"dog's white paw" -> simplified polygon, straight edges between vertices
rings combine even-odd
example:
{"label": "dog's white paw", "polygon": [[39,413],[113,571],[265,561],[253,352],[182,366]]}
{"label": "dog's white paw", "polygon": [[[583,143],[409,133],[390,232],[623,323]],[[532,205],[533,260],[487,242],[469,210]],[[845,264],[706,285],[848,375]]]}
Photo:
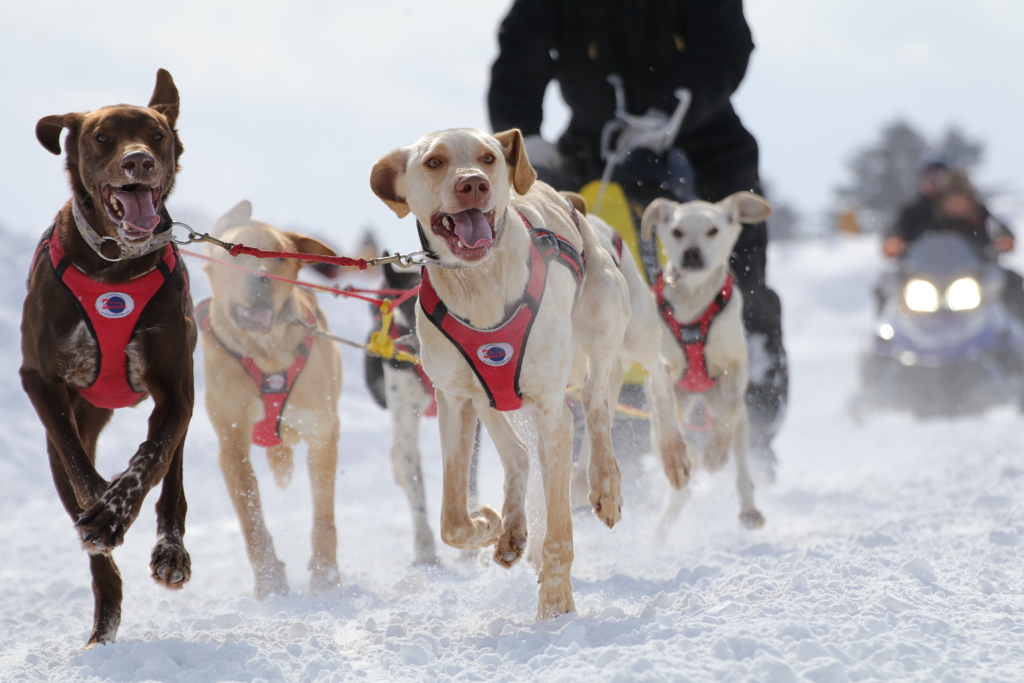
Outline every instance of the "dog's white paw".
{"label": "dog's white paw", "polygon": [[750,530],[759,529],[763,527],[765,523],[765,517],[756,509],[752,508],[752,509],[741,511],[739,518],[744,527]]}
{"label": "dog's white paw", "polygon": [[475,549],[488,546],[496,542],[503,532],[503,525],[500,515],[490,507],[485,506],[469,515],[469,525],[446,525],[442,523],[441,535],[443,540],[447,545],[461,549]]}
{"label": "dog's white paw", "polygon": [[663,467],[670,485],[675,489],[679,490],[686,486],[689,481],[692,465],[687,453],[685,442],[680,439],[675,443],[663,447],[662,456]]}
{"label": "dog's white paw", "polygon": [[512,519],[507,519],[502,522],[505,528],[497,543],[494,554],[494,561],[507,568],[516,563],[524,553],[527,546],[527,526],[525,516],[519,515]]}
{"label": "dog's white paw", "polygon": [[612,528],[621,518],[621,514],[623,499],[621,491],[621,478],[617,468],[614,472],[602,477],[596,482],[592,481],[589,499],[593,507],[593,512],[608,528]]}

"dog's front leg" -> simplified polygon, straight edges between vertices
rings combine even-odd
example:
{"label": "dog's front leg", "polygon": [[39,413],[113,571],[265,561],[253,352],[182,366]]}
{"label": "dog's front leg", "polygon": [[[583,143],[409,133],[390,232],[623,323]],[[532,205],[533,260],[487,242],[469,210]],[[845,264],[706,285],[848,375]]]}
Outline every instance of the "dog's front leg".
{"label": "dog's front leg", "polygon": [[392,474],[396,482],[404,491],[410,508],[413,524],[415,564],[434,564],[438,562],[433,534],[427,519],[425,494],[421,463],[421,456],[418,444],[419,437],[420,413],[429,405],[429,398],[414,370],[396,369],[386,362],[383,369],[385,381],[385,391],[392,427],[392,443],[390,451],[390,461]]}
{"label": "dog's front leg", "polygon": [[590,439],[591,453],[588,471],[590,486],[590,500],[595,514],[610,528],[621,519],[622,498],[621,487],[621,474],[615,457],[611,439],[611,416],[609,396],[609,368],[593,361],[581,391],[581,397],[586,417],[587,433]]}
{"label": "dog's front leg", "polygon": [[181,446],[192,414],[193,399],[191,355],[174,359],[178,363],[172,377],[160,376],[144,378],[155,405],[150,417],[148,437],[129,460],[128,467],[112,481],[100,499],[86,511],[76,524],[90,552],[108,553],[123,542],[125,533],[137,517],[146,494],[167,474],[175,451]]}
{"label": "dog's front leg", "polygon": [[527,449],[505,415],[489,407],[480,413],[480,418],[494,442],[502,461],[505,477],[502,516],[503,532],[497,543],[493,557],[495,562],[506,567],[511,567],[522,555],[526,548],[527,540],[527,524],[525,506],[525,500],[529,471],[529,455]]}
{"label": "dog's front leg", "polygon": [[326,427],[308,442],[308,469],[313,501],[312,555],[309,567],[311,574],[311,591],[316,595],[342,586],[337,560],[337,548],[338,538],[335,520],[335,490],[338,454],[337,447],[340,428],[336,411],[329,414],[321,414],[319,420]]}
{"label": "dog's front leg", "polygon": [[754,487],[748,469],[748,456],[749,430],[746,409],[741,395],[737,406],[736,427],[734,439],[734,448],[736,460],[737,476],[736,484],[741,504],[740,521],[748,529],[758,529],[763,527],[765,523],[764,515],[755,507],[753,496]]}
{"label": "dog's front leg", "polygon": [[467,509],[467,495],[476,419],[476,412],[470,400],[451,398],[439,389],[435,389],[444,469],[441,520],[441,538],[447,545],[462,549],[474,549],[487,546],[496,542],[503,531],[502,520],[494,510],[485,505],[470,515]]}
{"label": "dog's front leg", "polygon": [[156,582],[170,589],[182,589],[191,577],[191,565],[190,557],[183,544],[187,507],[183,486],[183,460],[184,438],[182,438],[174,452],[162,485],[161,495],[156,504],[157,522],[157,541],[152,551],[150,563],[151,575]]}
{"label": "dog's front leg", "polygon": [[679,424],[673,387],[668,379],[668,372],[661,360],[657,359],[649,370],[649,377],[647,383],[647,395],[652,429],[667,478],[673,488],[680,489],[687,485],[690,477],[691,463]]}
{"label": "dog's front leg", "polygon": [[542,550],[542,561],[539,576],[537,619],[544,620],[575,611],[570,574],[574,557],[570,497],[570,487],[572,448],[572,413],[562,400],[536,409],[536,420],[538,431],[539,457],[546,502],[546,530]]}
{"label": "dog's front leg", "polygon": [[108,483],[97,471],[89,454],[82,444],[67,388],[64,383],[47,381],[39,370],[23,366],[20,371],[21,381],[43,425],[50,442],[55,448],[66,473],[78,504],[84,510],[88,510],[97,502],[107,489]]}

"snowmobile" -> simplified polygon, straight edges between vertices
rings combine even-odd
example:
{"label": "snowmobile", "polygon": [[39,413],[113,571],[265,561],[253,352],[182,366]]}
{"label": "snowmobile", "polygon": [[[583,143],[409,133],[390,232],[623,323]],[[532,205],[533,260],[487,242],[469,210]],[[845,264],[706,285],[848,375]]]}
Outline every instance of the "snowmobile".
{"label": "snowmobile", "polygon": [[890,410],[908,411],[922,418],[976,413],[995,405],[1014,403],[1021,405],[1024,394],[1024,328],[1019,320],[1008,312],[1001,299],[1005,277],[994,258],[987,258],[958,233],[938,232],[924,235],[911,244],[905,257],[883,276],[878,289],[880,312],[871,337],[866,341],[860,360],[861,388],[852,405],[855,418],[863,418],[869,411]]}

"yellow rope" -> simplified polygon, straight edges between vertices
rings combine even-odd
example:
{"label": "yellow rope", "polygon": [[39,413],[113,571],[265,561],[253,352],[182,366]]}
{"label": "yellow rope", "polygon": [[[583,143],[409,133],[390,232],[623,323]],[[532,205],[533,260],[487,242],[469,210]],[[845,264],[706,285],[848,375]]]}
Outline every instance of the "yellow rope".
{"label": "yellow rope", "polygon": [[396,349],[393,340],[389,334],[394,313],[391,309],[391,300],[385,299],[379,307],[382,319],[381,328],[371,333],[370,340],[365,347],[367,351],[383,358],[420,364],[421,362],[419,358]]}

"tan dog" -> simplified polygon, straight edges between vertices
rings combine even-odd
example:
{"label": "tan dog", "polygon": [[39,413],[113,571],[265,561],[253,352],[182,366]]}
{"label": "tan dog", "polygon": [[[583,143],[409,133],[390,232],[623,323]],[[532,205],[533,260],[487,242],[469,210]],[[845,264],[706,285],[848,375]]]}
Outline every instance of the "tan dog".
{"label": "tan dog", "polygon": [[[399,148],[379,159],[371,173],[371,189],[401,218],[412,212],[418,220],[422,243],[437,259],[425,267],[417,320],[423,364],[436,389],[444,466],[441,536],[447,544],[468,550],[497,543],[494,560],[509,567],[521,557],[526,545],[525,495],[529,453],[504,412],[522,407],[535,423],[546,498],[547,518],[539,582],[538,619],[575,611],[570,576],[573,554],[569,483],[571,468],[572,417],[563,397],[571,377],[583,384],[582,396],[591,443],[590,499],[599,518],[611,527],[621,516],[620,474],[611,447],[609,370],[622,343],[630,308],[626,282],[584,218],[574,211],[566,198],[535,178],[517,129],[491,136],[476,130],[456,129],[429,134],[410,147]],[[475,421],[478,415],[495,443],[505,468],[505,499],[501,516],[487,506],[469,514],[466,495]],[[579,283],[579,254],[586,253],[585,277]],[[525,324],[528,340],[519,332]]]}
{"label": "tan dog", "polygon": [[[758,223],[769,217],[772,209],[762,197],[749,192],[738,192],[715,204],[697,200],[683,204],[660,198],[649,204],[642,218],[643,239],[649,240],[653,230],[657,234],[667,261],[663,278],[657,285],[663,329],[662,353],[672,377],[679,378],[681,415],[689,416],[697,403],[702,402],[711,421],[710,431],[701,462],[712,472],[723,467],[731,450],[735,453],[741,522],[748,528],[761,528],[765,520],[753,502],[753,487],[747,467],[748,421],[744,399],[748,383],[748,359],[742,315],[743,297],[729,270],[730,255],[744,223]],[[676,495],[662,525],[669,525],[681,506],[683,497]]]}
{"label": "tan dog", "polygon": [[[312,293],[285,282],[210,263],[204,267],[214,292],[207,309],[201,304],[196,313],[202,329],[207,412],[220,441],[219,464],[239,519],[255,578],[255,595],[259,600],[270,594],[288,594],[283,561],[278,560],[262,512],[257,481],[250,460],[251,444],[264,445],[276,483],[283,488],[289,484],[293,470],[293,449],[301,439],[308,445],[308,467],[313,499],[312,559],[309,564],[312,592],[321,592],[341,585],[336,556],[337,538],[334,509],[339,423],[337,409],[342,375],[340,357],[334,342],[315,333],[329,329]],[[225,240],[266,250],[291,251],[334,256],[334,252],[315,239],[281,231],[250,219],[251,206],[245,201],[220,220],[215,230]],[[222,251],[215,258],[273,275],[295,280],[302,263],[292,259],[257,259],[246,256],[235,258]]]}

